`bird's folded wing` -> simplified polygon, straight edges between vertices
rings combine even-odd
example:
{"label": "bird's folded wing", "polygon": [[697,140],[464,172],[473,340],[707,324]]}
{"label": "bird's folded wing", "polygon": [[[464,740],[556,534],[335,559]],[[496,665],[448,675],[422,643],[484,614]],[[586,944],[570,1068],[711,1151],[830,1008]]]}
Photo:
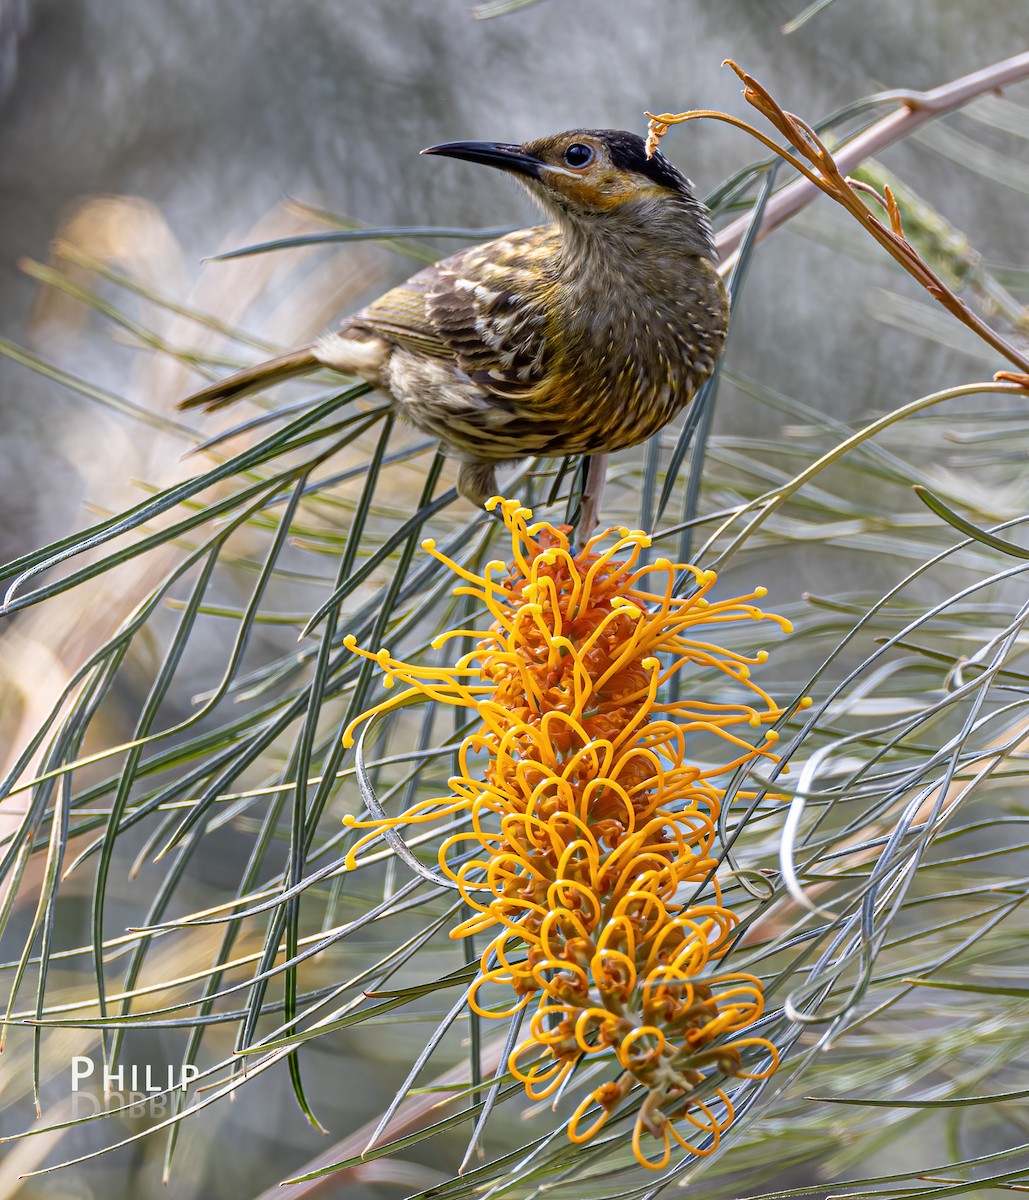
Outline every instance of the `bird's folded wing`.
{"label": "bird's folded wing", "polygon": [[434,266],[420,272],[404,283],[389,291],[355,316],[352,322],[370,327],[389,341],[433,358],[455,358],[455,352],[447,343],[441,332],[435,328],[428,311],[429,297],[438,269]]}
{"label": "bird's folded wing", "polygon": [[546,335],[545,306],[542,302],[546,254],[538,254],[540,238],[524,230],[487,244],[471,247],[428,268],[381,297],[354,319],[393,342],[431,357],[456,359],[456,364],[467,377],[500,400],[529,395],[545,373]]}

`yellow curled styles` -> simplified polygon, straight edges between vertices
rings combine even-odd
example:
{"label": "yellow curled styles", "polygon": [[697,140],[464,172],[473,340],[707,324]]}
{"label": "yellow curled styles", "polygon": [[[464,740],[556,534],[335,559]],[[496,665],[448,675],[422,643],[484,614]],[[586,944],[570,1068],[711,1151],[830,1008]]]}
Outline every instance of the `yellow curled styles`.
{"label": "yellow curled styles", "polygon": [[[517,501],[493,499],[511,536],[511,563],[490,562],[479,575],[457,565],[426,542],[425,548],[460,577],[455,593],[474,596],[484,608],[489,628],[462,629],[435,639],[439,648],[452,636],[475,636],[477,647],[451,667],[423,667],[347,643],[354,652],[380,663],[388,686],[401,683],[388,700],[358,717],[345,734],[349,744],[359,724],[419,697],[474,710],[482,724],[462,744],[449,794],[420,802],[387,821],[345,819],[346,825],[365,830],[348,851],[349,870],[384,829],[464,820],[439,846],[439,865],[472,911],[449,935],[488,937],[468,1004],[481,1018],[507,1018],[526,1009],[528,1034],[507,1064],[533,1100],[553,1095],[581,1063],[609,1064],[613,1076],[581,1099],[567,1126],[572,1142],[587,1142],[622,1103],[639,1098],[631,1148],[639,1164],[658,1171],[676,1151],[711,1153],[734,1118],[733,1103],[717,1082],[727,1077],[762,1078],[776,1070],[777,1050],[764,1038],[739,1036],[762,1016],[764,997],[760,979],[721,967],[740,919],[724,905],[717,875],[717,823],[724,793],[715,781],[757,756],[776,762],[774,722],[783,711],[749,676],[767,654],[742,655],[711,640],[720,625],[770,623],[789,633],[789,623],[757,606],[765,590],[729,599],[715,597],[715,573],[642,556],[651,539],[640,531],[609,530],[573,552],[566,528],[538,522]],[[714,700],[689,692],[690,668],[720,671],[736,698]],[[725,751],[716,765],[688,762],[687,743],[697,733]],[[689,596],[673,595],[680,574],[693,576]],[[666,684],[679,675],[675,699]]]}

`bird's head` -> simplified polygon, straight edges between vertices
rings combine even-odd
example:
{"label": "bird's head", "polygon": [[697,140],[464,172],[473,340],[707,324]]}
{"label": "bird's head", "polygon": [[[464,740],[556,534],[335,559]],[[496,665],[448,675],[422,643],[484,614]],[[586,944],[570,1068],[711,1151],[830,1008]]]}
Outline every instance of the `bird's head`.
{"label": "bird's head", "polygon": [[500,168],[514,174],[546,208],[561,221],[575,227],[677,237],[690,252],[712,259],[716,257],[707,211],[697,197],[689,180],[658,151],[648,159],[643,138],[629,131],[579,129],[519,144],[484,142],[450,142],[428,148],[422,153],[443,155]]}

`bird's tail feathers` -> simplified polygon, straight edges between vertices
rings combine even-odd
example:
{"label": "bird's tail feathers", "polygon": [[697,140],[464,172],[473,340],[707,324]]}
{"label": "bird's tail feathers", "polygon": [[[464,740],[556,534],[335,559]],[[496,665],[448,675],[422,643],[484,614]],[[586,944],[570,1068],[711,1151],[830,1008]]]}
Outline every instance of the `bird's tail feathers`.
{"label": "bird's tail feathers", "polygon": [[273,358],[247,368],[216,382],[195,393],[179,403],[178,408],[182,410],[202,408],[212,411],[228,405],[246,396],[298,375],[308,374],[321,366],[312,345]]}

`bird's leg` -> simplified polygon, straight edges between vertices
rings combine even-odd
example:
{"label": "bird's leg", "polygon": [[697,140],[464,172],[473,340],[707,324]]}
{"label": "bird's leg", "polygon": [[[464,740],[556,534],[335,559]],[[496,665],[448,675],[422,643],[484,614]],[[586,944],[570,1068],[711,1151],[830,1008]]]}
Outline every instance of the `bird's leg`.
{"label": "bird's leg", "polygon": [[478,507],[482,507],[488,499],[497,494],[496,466],[491,462],[478,460],[462,462],[458,473],[457,488],[460,494]]}
{"label": "bird's leg", "polygon": [[586,477],[581,496],[580,513],[576,531],[576,540],[580,543],[585,543],[594,532],[599,521],[600,510],[606,482],[608,458],[607,454],[596,454],[587,459]]}

